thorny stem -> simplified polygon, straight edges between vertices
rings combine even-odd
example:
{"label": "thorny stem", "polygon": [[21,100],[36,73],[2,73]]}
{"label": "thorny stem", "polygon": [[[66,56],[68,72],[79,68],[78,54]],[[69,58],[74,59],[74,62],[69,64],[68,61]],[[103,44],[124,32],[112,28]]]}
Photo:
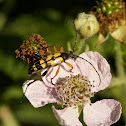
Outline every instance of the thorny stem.
{"label": "thorny stem", "polygon": [[80,39],[78,43],[76,50],[75,48],[76,52],[75,54],[78,55],[80,54],[82,49],[85,42],[86,37],[85,39],[85,37],[80,37]]}
{"label": "thorny stem", "polygon": [[115,60],[116,64],[117,76],[122,78],[123,76],[124,78],[125,73],[124,72],[123,59],[121,48],[121,45],[119,41],[115,40]]}

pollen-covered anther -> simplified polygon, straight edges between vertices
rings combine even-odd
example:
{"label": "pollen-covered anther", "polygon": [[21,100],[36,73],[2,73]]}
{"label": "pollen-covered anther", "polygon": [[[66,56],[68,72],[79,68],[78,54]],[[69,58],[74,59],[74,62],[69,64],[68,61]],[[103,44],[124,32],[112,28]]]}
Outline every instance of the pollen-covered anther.
{"label": "pollen-covered anther", "polygon": [[[89,99],[94,96],[95,93],[91,91],[91,87],[95,87],[91,84],[91,80],[90,82],[88,78],[89,77],[83,76],[80,74],[79,74],[75,76],[73,75],[65,77],[65,79],[59,84],[60,83],[56,84],[55,83],[55,87],[57,94],[57,99],[59,100],[59,104],[63,107],[69,107],[74,106],[83,105],[87,102],[91,100]],[[92,83],[94,83],[93,81]]]}

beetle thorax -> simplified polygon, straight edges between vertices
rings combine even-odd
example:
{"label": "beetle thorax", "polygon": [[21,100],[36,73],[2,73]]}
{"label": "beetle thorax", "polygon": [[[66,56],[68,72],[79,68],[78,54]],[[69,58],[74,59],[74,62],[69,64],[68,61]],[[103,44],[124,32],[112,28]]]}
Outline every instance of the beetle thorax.
{"label": "beetle thorax", "polygon": [[64,61],[70,58],[70,54],[65,52],[63,52],[62,54],[61,52],[61,57],[62,57]]}

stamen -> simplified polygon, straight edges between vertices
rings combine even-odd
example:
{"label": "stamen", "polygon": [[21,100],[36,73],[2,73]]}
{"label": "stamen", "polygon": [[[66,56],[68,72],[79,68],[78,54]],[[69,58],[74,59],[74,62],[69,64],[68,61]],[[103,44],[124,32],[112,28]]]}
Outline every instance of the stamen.
{"label": "stamen", "polygon": [[94,87],[94,85],[92,85],[88,78],[89,77],[84,76],[80,74],[79,74],[75,76],[74,75],[70,75],[70,77],[68,76],[60,83],[56,84],[55,87],[57,93],[57,97],[59,100],[59,104],[63,107],[69,107],[74,106],[83,105],[88,101],[90,101],[90,98],[94,96],[95,93],[91,91],[91,87]]}

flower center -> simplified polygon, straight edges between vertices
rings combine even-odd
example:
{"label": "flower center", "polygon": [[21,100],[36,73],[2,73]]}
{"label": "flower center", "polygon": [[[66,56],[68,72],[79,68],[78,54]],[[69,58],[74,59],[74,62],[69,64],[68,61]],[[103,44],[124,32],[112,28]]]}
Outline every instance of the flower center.
{"label": "flower center", "polygon": [[33,44],[29,45],[28,46],[29,51],[31,49],[38,50],[38,49],[37,45],[31,45]]}
{"label": "flower center", "polygon": [[91,87],[94,87],[88,79],[88,77],[84,76],[83,76],[80,74],[79,74],[75,76],[71,75],[70,78],[68,75],[59,85],[59,83],[54,86],[56,86],[57,96],[57,97],[59,101],[58,105],[59,104],[63,107],[67,107],[76,106],[83,105],[87,102],[91,100],[89,99],[94,96],[95,92],[91,92]]}

